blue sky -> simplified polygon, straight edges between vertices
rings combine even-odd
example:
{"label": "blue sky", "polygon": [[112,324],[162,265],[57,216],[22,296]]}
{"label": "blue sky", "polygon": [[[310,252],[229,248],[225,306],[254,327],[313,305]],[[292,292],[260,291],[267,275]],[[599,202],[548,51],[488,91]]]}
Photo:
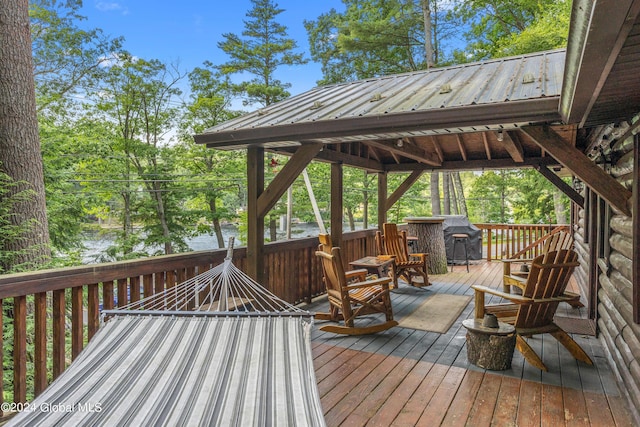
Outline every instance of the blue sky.
{"label": "blue sky", "polygon": [[[146,59],[157,59],[167,62],[179,62],[182,70],[189,71],[208,60],[216,64],[224,63],[228,58],[216,45],[223,40],[222,34],[231,32],[240,35],[243,30],[246,12],[252,8],[251,0],[186,0],[182,2],[163,0],[85,0],[81,14],[87,17],[87,21],[82,24],[88,28],[101,28],[104,33],[113,37],[121,36],[125,38],[125,48],[134,55]],[[288,27],[288,36],[297,40],[299,51],[305,52],[308,58],[308,42],[303,20],[312,20],[334,8],[340,11],[345,10],[341,0],[275,0],[276,4],[285,11],[278,16],[278,22]],[[311,62],[307,65],[281,70],[280,80],[293,84],[289,91],[294,95],[312,88],[321,77],[320,65]]]}

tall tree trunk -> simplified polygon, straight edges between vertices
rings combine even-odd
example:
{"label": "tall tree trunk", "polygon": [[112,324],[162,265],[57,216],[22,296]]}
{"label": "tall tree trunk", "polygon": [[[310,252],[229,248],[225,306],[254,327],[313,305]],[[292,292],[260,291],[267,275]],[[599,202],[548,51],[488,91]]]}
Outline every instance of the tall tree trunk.
{"label": "tall tree trunk", "polygon": [[454,182],[454,177],[453,173],[450,173],[449,176],[450,200],[452,201],[450,202],[451,208],[451,214],[458,215],[459,213],[458,205],[458,201],[455,187]]}
{"label": "tall tree trunk", "polygon": [[565,212],[565,207],[563,203],[563,193],[559,190],[553,191],[554,208],[556,219],[556,224],[567,224],[567,220]]}
{"label": "tall tree trunk", "polygon": [[466,203],[466,199],[464,195],[463,186],[461,181],[460,172],[453,172],[452,176],[457,198],[457,201],[459,210],[459,214],[463,215],[468,218],[468,211]]}
{"label": "tall tree trunk", "polygon": [[213,229],[215,233],[217,240],[219,248],[224,248],[225,244],[224,239],[222,233],[220,221],[217,214],[216,199],[215,197],[209,199],[209,208],[213,218],[212,223]]}
{"label": "tall tree trunk", "polygon": [[272,214],[270,214],[269,219],[270,240],[272,242],[278,241],[277,240],[277,222],[276,217]]}
{"label": "tall tree trunk", "polygon": [[18,226],[28,223],[32,223],[19,238],[4,242],[0,250],[14,252],[15,256],[3,268],[8,269],[21,264],[25,267],[47,263],[51,256],[43,174],[43,168],[37,118],[29,17],[27,0],[3,1],[0,13],[0,168],[18,184],[12,191],[17,192],[27,189],[34,191],[34,196],[15,204],[9,218],[12,224]]}
{"label": "tall tree trunk", "polygon": [[166,215],[166,211],[164,206],[164,202],[162,198],[162,191],[158,182],[154,181],[152,184],[153,188],[151,191],[151,195],[155,200],[156,204],[156,208],[158,219],[160,223],[163,235],[164,241],[165,254],[172,254],[173,250],[171,240],[170,241],[171,236],[167,221]]}
{"label": "tall tree trunk", "polygon": [[436,216],[441,215],[440,197],[439,184],[439,176],[438,172],[432,172],[430,176],[430,191],[431,207],[432,215]]}
{"label": "tall tree trunk", "polygon": [[443,175],[443,194],[444,198],[443,203],[443,207],[444,215],[450,215],[451,213],[450,185],[449,183],[450,179],[450,174],[446,171]]}
{"label": "tall tree trunk", "polygon": [[351,208],[349,207],[346,208],[349,225],[351,231],[355,231],[355,223],[354,214]]}
{"label": "tall tree trunk", "polygon": [[434,51],[432,39],[433,29],[432,24],[430,4],[430,0],[421,0],[421,4],[422,8],[424,24],[424,33],[425,55],[426,62],[427,68],[431,68],[435,65],[434,60]]}
{"label": "tall tree trunk", "polygon": [[363,203],[363,229],[367,229],[368,227],[368,216],[369,194],[369,182],[367,174],[367,171],[364,171],[364,180]]}

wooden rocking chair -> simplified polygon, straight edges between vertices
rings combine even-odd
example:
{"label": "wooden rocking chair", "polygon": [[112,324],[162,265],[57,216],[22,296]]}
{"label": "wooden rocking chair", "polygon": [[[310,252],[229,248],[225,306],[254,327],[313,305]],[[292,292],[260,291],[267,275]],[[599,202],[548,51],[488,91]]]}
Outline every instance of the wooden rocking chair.
{"label": "wooden rocking chair", "polygon": [[[383,223],[383,233],[376,231],[376,244],[379,255],[394,257],[395,263],[395,277],[401,277],[413,286],[427,286],[431,285],[428,278],[427,265],[428,254],[422,253],[409,253],[406,230],[399,232],[396,224],[390,223]],[[398,285],[397,280],[394,284],[397,289]]]}
{"label": "wooden rocking chair", "polygon": [[[523,355],[528,362],[540,369],[547,371],[546,366],[524,338],[538,334],[549,333],[555,338],[577,359],[591,365],[594,363],[580,346],[563,330],[553,322],[553,317],[560,302],[572,302],[580,296],[565,291],[569,278],[578,264],[576,252],[570,250],[550,251],[534,259],[523,289],[523,295],[514,295],[484,286],[476,285],[471,286],[475,291],[475,316],[478,320],[483,318],[486,312],[495,314],[502,322],[513,324],[516,331],[516,347]],[[484,305],[485,294],[496,295],[510,301],[510,304]]]}
{"label": "wooden rocking chair", "polygon": [[[327,325],[320,327],[320,330],[334,333],[354,335],[368,334],[383,331],[399,324],[393,320],[393,315],[390,294],[390,286],[391,278],[381,278],[373,280],[366,280],[367,270],[362,269],[345,272],[339,247],[332,247],[329,235],[319,235],[320,241],[319,249],[316,253],[322,263],[325,284],[330,305],[330,313],[316,313],[316,319],[327,320],[338,322],[344,319],[344,326],[336,325]],[[370,326],[356,327],[354,321],[356,317],[375,313],[383,313],[387,321]]]}
{"label": "wooden rocking chair", "polygon": [[[502,260],[503,264],[503,291],[509,293],[512,285],[522,290],[524,287],[528,276],[532,259],[522,258],[519,254],[534,247],[538,244],[543,244],[540,254],[542,255],[552,251],[567,250],[573,249],[573,238],[570,233],[561,231],[557,232],[553,232],[545,236],[536,242],[532,243],[529,247],[517,254],[511,259]],[[575,308],[583,307],[585,305],[581,303],[579,298],[571,301],[570,305]],[[512,267],[515,263],[520,265],[520,271],[514,271]]]}

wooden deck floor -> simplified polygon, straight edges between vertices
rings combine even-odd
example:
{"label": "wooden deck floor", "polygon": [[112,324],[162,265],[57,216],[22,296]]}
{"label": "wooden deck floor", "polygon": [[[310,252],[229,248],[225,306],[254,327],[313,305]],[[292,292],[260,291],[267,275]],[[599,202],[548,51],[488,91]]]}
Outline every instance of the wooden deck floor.
{"label": "wooden deck floor", "polygon": [[[528,340],[549,368],[549,372],[543,372],[526,363],[520,353],[515,352],[511,369],[506,371],[487,371],[467,363],[465,331],[461,320],[473,317],[473,299],[446,334],[396,327],[378,334],[354,337],[325,333],[316,329],[325,322],[317,321],[312,336],[312,344],[317,380],[327,426],[438,426],[490,426],[634,426],[625,400],[622,396],[597,338],[572,334],[595,362],[593,367],[577,361],[549,335],[537,336]],[[437,293],[473,295],[470,285],[476,283],[499,288],[501,284],[501,263],[483,263],[471,266],[471,272],[467,274],[465,266],[456,266],[454,273],[431,277],[434,286],[423,288],[403,286],[393,292],[394,313],[397,320],[410,313],[428,297]],[[329,303],[321,299],[310,306],[312,310],[325,311]],[[570,316],[581,316],[580,310],[568,308],[561,310]]]}

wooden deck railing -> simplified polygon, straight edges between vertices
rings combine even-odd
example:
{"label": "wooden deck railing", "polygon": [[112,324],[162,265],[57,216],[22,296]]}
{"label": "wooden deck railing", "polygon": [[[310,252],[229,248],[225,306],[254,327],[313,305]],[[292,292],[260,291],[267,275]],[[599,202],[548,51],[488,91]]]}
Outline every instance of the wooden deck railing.
{"label": "wooden deck railing", "polygon": [[[138,260],[48,270],[0,276],[0,299],[3,309],[0,315],[0,327],[5,324],[13,334],[13,339],[3,335],[0,357],[6,352],[12,362],[2,371],[12,372],[12,378],[3,378],[0,370],[0,399],[8,392],[14,402],[25,402],[43,391],[51,380],[59,376],[97,331],[100,325],[100,308],[111,309],[162,291],[186,280],[223,262],[227,250],[213,250],[147,258]],[[325,292],[319,263],[315,259],[318,238],[305,238],[265,244],[265,285],[278,296],[292,303],[306,301]],[[359,258],[374,252],[374,229],[344,234],[343,249],[349,260]],[[243,270],[246,265],[246,248],[241,247],[234,250],[233,262]],[[5,383],[12,384],[9,391],[4,389]],[[34,378],[28,387],[27,378]]]}
{"label": "wooden deck railing", "polygon": [[[13,333],[13,337],[4,336],[0,350],[0,358],[6,353],[11,363],[0,372],[0,400],[6,393],[15,402],[25,402],[43,391],[51,381],[61,374],[97,331],[100,325],[100,309],[111,309],[162,291],[186,280],[223,262],[227,250],[213,250],[147,258],[138,260],[48,270],[0,276],[0,299],[3,309],[0,315],[0,324]],[[278,296],[292,303],[307,301],[325,292],[320,265],[314,257],[318,242],[317,238],[305,238],[265,244],[265,286]],[[549,226],[480,224],[488,260],[504,258],[519,251],[549,231]],[[345,260],[351,260],[375,254],[375,229],[344,233],[342,247]],[[246,266],[246,248],[240,247],[234,250],[234,263],[244,271]],[[2,378],[3,374],[12,371],[12,378]]]}
{"label": "wooden deck railing", "polygon": [[551,232],[556,232],[562,230],[569,231],[569,225],[537,224],[474,224],[484,232],[482,239],[485,257],[489,261],[493,260],[508,259],[521,251],[524,258],[532,258],[538,255],[539,246],[532,244]]}

